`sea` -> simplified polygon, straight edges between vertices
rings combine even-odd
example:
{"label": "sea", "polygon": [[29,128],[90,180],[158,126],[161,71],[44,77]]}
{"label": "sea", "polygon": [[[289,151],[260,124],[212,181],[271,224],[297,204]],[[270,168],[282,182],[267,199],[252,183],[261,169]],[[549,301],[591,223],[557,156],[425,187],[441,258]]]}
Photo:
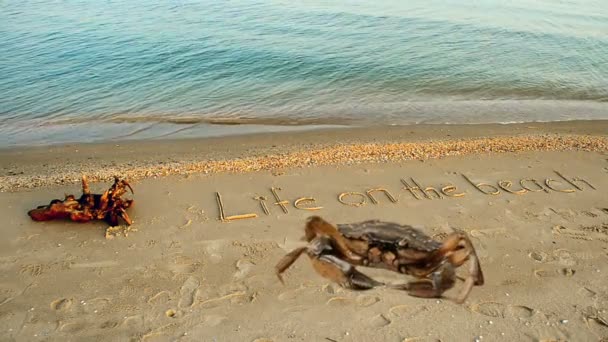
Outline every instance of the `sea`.
{"label": "sea", "polygon": [[608,119],[608,0],[442,0],[353,0],[331,1],[309,0],[213,0],[48,0],[42,1],[0,0],[0,147],[26,146],[156,139],[172,139],[336,127],[423,124],[469,124]]}

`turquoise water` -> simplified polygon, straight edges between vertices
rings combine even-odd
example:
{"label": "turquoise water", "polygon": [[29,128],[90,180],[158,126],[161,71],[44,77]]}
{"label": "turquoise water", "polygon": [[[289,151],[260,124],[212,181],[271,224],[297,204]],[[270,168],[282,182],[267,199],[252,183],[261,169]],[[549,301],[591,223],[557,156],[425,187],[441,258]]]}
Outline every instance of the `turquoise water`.
{"label": "turquoise water", "polygon": [[469,123],[608,119],[608,0],[433,1],[399,0],[365,1],[148,1],[141,0],[85,1],[0,1],[0,146],[29,145],[109,140],[192,137],[326,126],[428,123]]}

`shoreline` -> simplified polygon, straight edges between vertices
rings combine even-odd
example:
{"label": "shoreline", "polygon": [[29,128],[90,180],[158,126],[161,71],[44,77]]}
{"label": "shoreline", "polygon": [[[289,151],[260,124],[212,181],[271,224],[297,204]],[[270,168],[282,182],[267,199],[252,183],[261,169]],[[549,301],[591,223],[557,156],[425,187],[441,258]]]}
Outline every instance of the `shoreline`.
{"label": "shoreline", "polygon": [[[115,141],[166,140],[201,139],[231,136],[298,132],[303,131],[377,126],[454,125],[493,125],[530,124],[560,122],[601,121],[607,119],[608,105],[602,101],[590,106],[579,101],[557,100],[511,100],[501,100],[493,104],[491,100],[472,101],[467,105],[467,101],[443,101],[436,99],[428,102],[392,103],[394,112],[389,108],[375,108],[363,115],[364,110],[360,109],[357,114],[347,115],[325,112],[322,108],[318,108],[321,112],[311,117],[302,113],[276,112],[259,115],[254,114],[235,117],[218,113],[181,114],[159,113],[104,114],[99,117],[90,117],[86,114],[64,117],[42,117],[22,120],[12,115],[5,125],[0,125],[0,134],[6,138],[0,140],[0,147],[56,146],[83,142],[100,143]],[[401,109],[411,105],[417,107],[411,111]],[[438,117],[427,117],[430,112]]]}
{"label": "shoreline", "polygon": [[[11,151],[24,152],[34,152],[39,150],[52,149],[58,150],[75,146],[89,147],[109,147],[118,144],[125,146],[144,148],[148,144],[162,144],[174,148],[179,147],[183,148],[187,144],[198,144],[206,142],[216,144],[222,141],[242,142],[251,138],[261,142],[268,141],[264,138],[279,139],[283,142],[292,142],[296,139],[306,137],[325,138],[322,142],[332,141],[336,139],[348,141],[384,141],[396,138],[404,139],[399,135],[405,132],[414,133],[413,139],[432,138],[451,129],[454,136],[482,136],[471,132],[477,129],[484,130],[484,136],[492,136],[524,133],[534,130],[546,133],[575,133],[595,135],[603,135],[608,124],[608,119],[602,119],[520,122],[498,123],[469,123],[463,124],[441,123],[427,123],[400,125],[371,125],[335,126],[331,125],[323,126],[311,126],[307,129],[291,131],[279,131],[247,132],[217,136],[200,137],[125,139],[110,141],[56,143],[44,145],[21,145],[0,147],[0,155]],[[384,137],[377,136],[380,132]],[[358,134],[357,138],[351,135]]]}
{"label": "shoreline", "polygon": [[0,192],[77,183],[84,173],[93,182],[110,180],[116,175],[134,180],[172,175],[188,176],[193,174],[238,173],[257,171],[267,171],[278,172],[282,169],[332,165],[344,165],[362,163],[376,163],[434,159],[456,155],[460,156],[481,153],[494,153],[536,151],[555,151],[578,150],[600,152],[608,152],[608,120],[596,121],[474,125],[425,125],[347,128],[234,136],[195,139],[126,141],[113,143],[71,144],[59,146],[16,148],[0,150],[0,164],[5,165],[0,176]]}

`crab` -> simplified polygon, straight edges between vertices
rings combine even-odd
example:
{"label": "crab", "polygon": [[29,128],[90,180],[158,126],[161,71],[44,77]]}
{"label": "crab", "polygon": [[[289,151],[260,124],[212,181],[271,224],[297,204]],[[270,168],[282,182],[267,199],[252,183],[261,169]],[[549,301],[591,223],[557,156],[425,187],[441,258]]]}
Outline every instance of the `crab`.
{"label": "crab", "polygon": [[[282,258],[275,267],[277,277],[284,284],[282,275],[304,252],[308,255],[316,272],[343,287],[355,290],[365,290],[384,285],[388,287],[404,290],[411,296],[425,298],[442,298],[444,292],[454,287],[457,278],[465,282],[458,296],[450,299],[460,304],[464,302],[474,286],[484,285],[484,276],[473,244],[465,232],[455,231],[447,236],[443,242],[438,242],[412,226],[377,220],[371,220],[355,223],[333,225],[318,216],[311,216],[306,222],[304,239],[308,241],[308,245],[294,249]],[[413,276],[419,280],[397,285],[389,285],[375,280],[357,270],[356,266],[378,268]],[[456,268],[461,266],[469,260],[468,277],[462,278],[456,275]]]}
{"label": "crab", "polygon": [[133,206],[134,201],[131,199],[126,200],[121,198],[127,191],[127,187],[133,194],[133,189],[127,181],[114,176],[114,184],[102,194],[92,194],[89,187],[87,178],[84,174],[82,177],[82,190],[83,194],[78,199],[73,195],[65,195],[65,200],[54,199],[47,205],[39,206],[35,209],[28,211],[28,215],[35,221],[47,221],[57,219],[69,219],[76,222],[88,222],[94,220],[103,220],[112,226],[118,225],[120,217],[125,221],[127,225],[131,225],[132,221],[125,210]]}

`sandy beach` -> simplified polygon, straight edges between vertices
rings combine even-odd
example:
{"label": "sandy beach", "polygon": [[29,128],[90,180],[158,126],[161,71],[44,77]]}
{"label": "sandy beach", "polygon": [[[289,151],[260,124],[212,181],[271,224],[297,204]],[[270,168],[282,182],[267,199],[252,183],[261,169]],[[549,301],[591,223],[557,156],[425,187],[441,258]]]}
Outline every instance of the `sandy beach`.
{"label": "sandy beach", "polygon": [[[13,341],[417,341],[608,341],[608,120],[500,125],[431,125],[337,129],[302,132],[169,141],[130,141],[0,150],[0,210],[5,223],[0,248],[0,340]],[[303,245],[305,220],[316,214],[335,224],[377,219],[412,225],[439,241],[456,228],[466,232],[475,246],[485,275],[485,285],[474,288],[464,305],[445,299],[425,299],[408,296],[404,291],[382,287],[364,291],[345,290],[316,273],[307,257],[302,257],[284,273],[285,286],[274,275],[274,265],[290,250]],[[114,175],[127,178],[133,185],[135,205],[128,210],[134,225],[108,229],[107,223],[32,222],[26,211],[68,194],[80,195],[80,177],[84,173],[92,180],[92,190],[99,193],[109,186]],[[361,271],[385,283],[403,283],[414,278],[383,270],[360,267]],[[462,287],[462,281],[445,294],[454,296]],[[219,220],[249,213],[250,219]],[[218,208],[217,195],[221,195],[224,213]],[[460,267],[457,274],[466,276],[468,267]]]}

